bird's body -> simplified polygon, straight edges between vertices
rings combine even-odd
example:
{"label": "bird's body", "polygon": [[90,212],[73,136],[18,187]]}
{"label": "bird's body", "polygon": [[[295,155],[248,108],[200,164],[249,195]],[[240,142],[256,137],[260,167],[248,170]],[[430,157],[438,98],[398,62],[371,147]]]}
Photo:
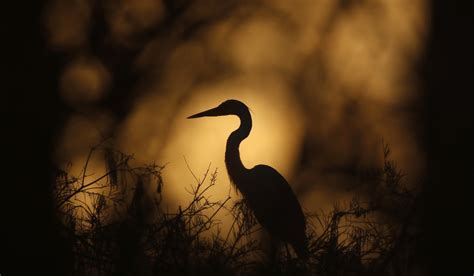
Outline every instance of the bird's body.
{"label": "bird's body", "polygon": [[240,144],[250,133],[252,126],[252,122],[250,113],[246,105],[236,100],[228,100],[220,105],[216,108],[190,116],[189,118],[195,118],[207,116],[237,115],[241,121],[240,127],[236,130],[232,132],[227,141],[225,156],[225,161],[228,173],[232,182],[241,193],[258,221],[269,233],[274,238],[291,244],[297,254],[301,258],[306,259],[308,251],[305,231],[306,225],[304,216],[300,205],[294,193],[288,183],[282,175],[272,167],[265,165],[258,165],[250,169],[246,168],[241,161],[239,149]]}

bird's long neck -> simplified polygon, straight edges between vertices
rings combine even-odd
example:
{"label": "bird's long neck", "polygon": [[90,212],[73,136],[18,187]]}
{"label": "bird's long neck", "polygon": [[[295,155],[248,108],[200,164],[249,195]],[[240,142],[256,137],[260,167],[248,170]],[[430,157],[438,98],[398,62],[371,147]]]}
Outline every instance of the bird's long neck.
{"label": "bird's long neck", "polygon": [[243,177],[247,170],[243,164],[241,160],[240,155],[239,148],[241,141],[248,137],[252,127],[252,121],[251,116],[248,110],[246,110],[237,115],[240,119],[241,123],[239,128],[231,133],[227,141],[225,157],[225,161],[228,173],[231,179],[234,183],[237,183],[239,179]]}

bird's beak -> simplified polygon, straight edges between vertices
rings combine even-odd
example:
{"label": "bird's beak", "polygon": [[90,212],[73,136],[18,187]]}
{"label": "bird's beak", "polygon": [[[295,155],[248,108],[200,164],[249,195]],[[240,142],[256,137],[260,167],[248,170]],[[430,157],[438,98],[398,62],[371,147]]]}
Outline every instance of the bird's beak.
{"label": "bird's beak", "polygon": [[186,118],[189,119],[198,118],[202,117],[211,116],[220,116],[221,114],[220,110],[216,107],[217,108],[208,109],[210,110],[205,111],[192,115]]}

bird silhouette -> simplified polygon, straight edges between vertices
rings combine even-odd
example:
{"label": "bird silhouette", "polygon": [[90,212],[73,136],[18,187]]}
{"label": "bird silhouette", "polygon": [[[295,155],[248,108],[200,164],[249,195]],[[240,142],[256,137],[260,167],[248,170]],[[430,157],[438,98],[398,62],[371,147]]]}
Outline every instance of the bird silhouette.
{"label": "bird silhouette", "polygon": [[252,126],[252,122],[251,115],[247,106],[243,103],[237,100],[227,100],[216,107],[196,114],[188,117],[188,119],[212,116],[218,116],[235,115],[240,118],[240,127],[231,133],[226,143],[225,161],[226,167],[231,181],[245,198],[247,204],[254,214],[257,220],[268,232],[272,239],[290,243],[299,258],[303,259],[307,259],[308,253],[307,238],[305,233],[306,225],[305,219],[300,205],[293,191],[288,183],[285,179],[278,171],[271,167],[266,165],[258,165],[250,169],[246,168],[241,161],[239,149],[240,143],[249,136]]}

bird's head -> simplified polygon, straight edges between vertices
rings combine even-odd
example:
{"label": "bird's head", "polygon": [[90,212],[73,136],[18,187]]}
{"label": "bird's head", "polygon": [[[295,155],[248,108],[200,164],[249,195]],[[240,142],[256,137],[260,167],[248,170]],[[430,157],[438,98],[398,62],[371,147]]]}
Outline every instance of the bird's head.
{"label": "bird's head", "polygon": [[189,119],[204,117],[214,116],[218,116],[235,115],[239,116],[243,114],[249,110],[247,106],[243,103],[237,100],[236,100],[230,99],[232,100],[227,100],[222,103],[218,106],[217,107],[186,117]]}

